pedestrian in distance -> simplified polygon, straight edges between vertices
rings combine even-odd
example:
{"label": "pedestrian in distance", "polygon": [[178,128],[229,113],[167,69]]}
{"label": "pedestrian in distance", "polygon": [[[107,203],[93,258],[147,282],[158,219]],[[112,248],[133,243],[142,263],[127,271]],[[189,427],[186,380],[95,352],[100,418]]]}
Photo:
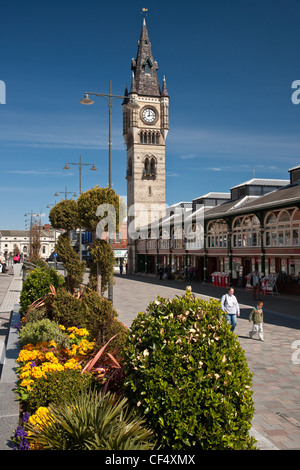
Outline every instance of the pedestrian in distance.
{"label": "pedestrian in distance", "polygon": [[227,293],[222,296],[221,301],[221,310],[226,313],[226,318],[227,322],[231,325],[231,330],[234,331],[236,327],[237,323],[237,319],[240,315],[240,310],[238,302],[236,296],[234,295],[234,291],[233,287],[229,287]]}
{"label": "pedestrian in distance", "polygon": [[257,305],[255,309],[254,307],[250,313],[249,320],[249,322],[252,322],[252,329],[249,333],[250,338],[254,338],[252,337],[257,333],[258,333],[258,337],[260,341],[264,341],[263,330],[263,302],[258,300]]}
{"label": "pedestrian in distance", "polygon": [[252,274],[250,282],[252,286],[253,299],[257,300],[260,296],[261,284],[261,279],[259,275],[258,271],[254,271]]}

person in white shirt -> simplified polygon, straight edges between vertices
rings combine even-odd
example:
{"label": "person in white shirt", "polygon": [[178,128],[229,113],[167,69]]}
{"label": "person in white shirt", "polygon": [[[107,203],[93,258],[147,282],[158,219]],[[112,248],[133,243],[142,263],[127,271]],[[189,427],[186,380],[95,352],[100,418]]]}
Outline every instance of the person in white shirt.
{"label": "person in white shirt", "polygon": [[234,290],[231,286],[228,290],[227,294],[223,295],[221,299],[221,308],[226,314],[226,318],[227,322],[231,325],[231,330],[234,331],[236,327],[237,323],[237,319],[240,315],[240,310],[238,302],[234,294]]}

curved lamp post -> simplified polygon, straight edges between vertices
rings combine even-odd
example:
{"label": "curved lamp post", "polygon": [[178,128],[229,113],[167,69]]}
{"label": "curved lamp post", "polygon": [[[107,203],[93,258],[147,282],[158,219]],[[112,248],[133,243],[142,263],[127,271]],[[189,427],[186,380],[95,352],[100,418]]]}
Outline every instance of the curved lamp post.
{"label": "curved lamp post", "polygon": [[[113,101],[116,99],[127,99],[129,100],[126,106],[131,109],[138,109],[139,107],[135,100],[126,96],[120,95],[116,95],[112,94],[111,85],[111,80],[109,83],[109,93],[107,94],[99,93],[85,92],[84,97],[79,103],[86,105],[90,105],[95,104],[93,100],[89,98],[89,95],[100,97],[104,97],[107,101],[109,110],[109,137],[108,141],[109,157],[109,188],[112,188],[112,171],[111,152],[112,148],[111,129],[111,118]],[[111,280],[108,289],[108,296],[109,300],[113,301],[113,285]],[[109,242],[112,247],[112,241],[109,235]]]}

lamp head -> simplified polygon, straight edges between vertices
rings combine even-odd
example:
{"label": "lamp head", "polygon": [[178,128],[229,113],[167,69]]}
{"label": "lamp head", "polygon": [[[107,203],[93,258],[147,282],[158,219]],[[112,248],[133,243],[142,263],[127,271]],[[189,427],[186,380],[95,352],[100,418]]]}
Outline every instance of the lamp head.
{"label": "lamp head", "polygon": [[97,171],[97,169],[93,163],[92,168],[89,169],[92,171]]}
{"label": "lamp head", "polygon": [[69,170],[70,168],[68,164],[66,163],[64,167],[62,168],[65,170]]}
{"label": "lamp head", "polygon": [[81,101],[80,99],[80,103],[86,105],[90,105],[94,103],[94,101],[90,99],[89,100],[89,95],[86,93],[85,93],[84,97]]}

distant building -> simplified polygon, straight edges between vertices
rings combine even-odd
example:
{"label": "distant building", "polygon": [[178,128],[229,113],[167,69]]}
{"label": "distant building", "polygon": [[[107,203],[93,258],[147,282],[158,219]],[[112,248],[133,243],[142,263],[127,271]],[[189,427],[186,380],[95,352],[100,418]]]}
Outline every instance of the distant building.
{"label": "distant building", "polygon": [[[16,248],[21,254],[21,259],[26,260],[29,255],[30,244],[31,234],[30,230],[0,230],[0,254],[4,256],[4,258],[8,260],[12,256]],[[54,250],[55,242],[55,231],[48,224],[41,228],[40,235],[40,242],[41,246],[40,251],[40,257],[43,259],[47,259]]]}

